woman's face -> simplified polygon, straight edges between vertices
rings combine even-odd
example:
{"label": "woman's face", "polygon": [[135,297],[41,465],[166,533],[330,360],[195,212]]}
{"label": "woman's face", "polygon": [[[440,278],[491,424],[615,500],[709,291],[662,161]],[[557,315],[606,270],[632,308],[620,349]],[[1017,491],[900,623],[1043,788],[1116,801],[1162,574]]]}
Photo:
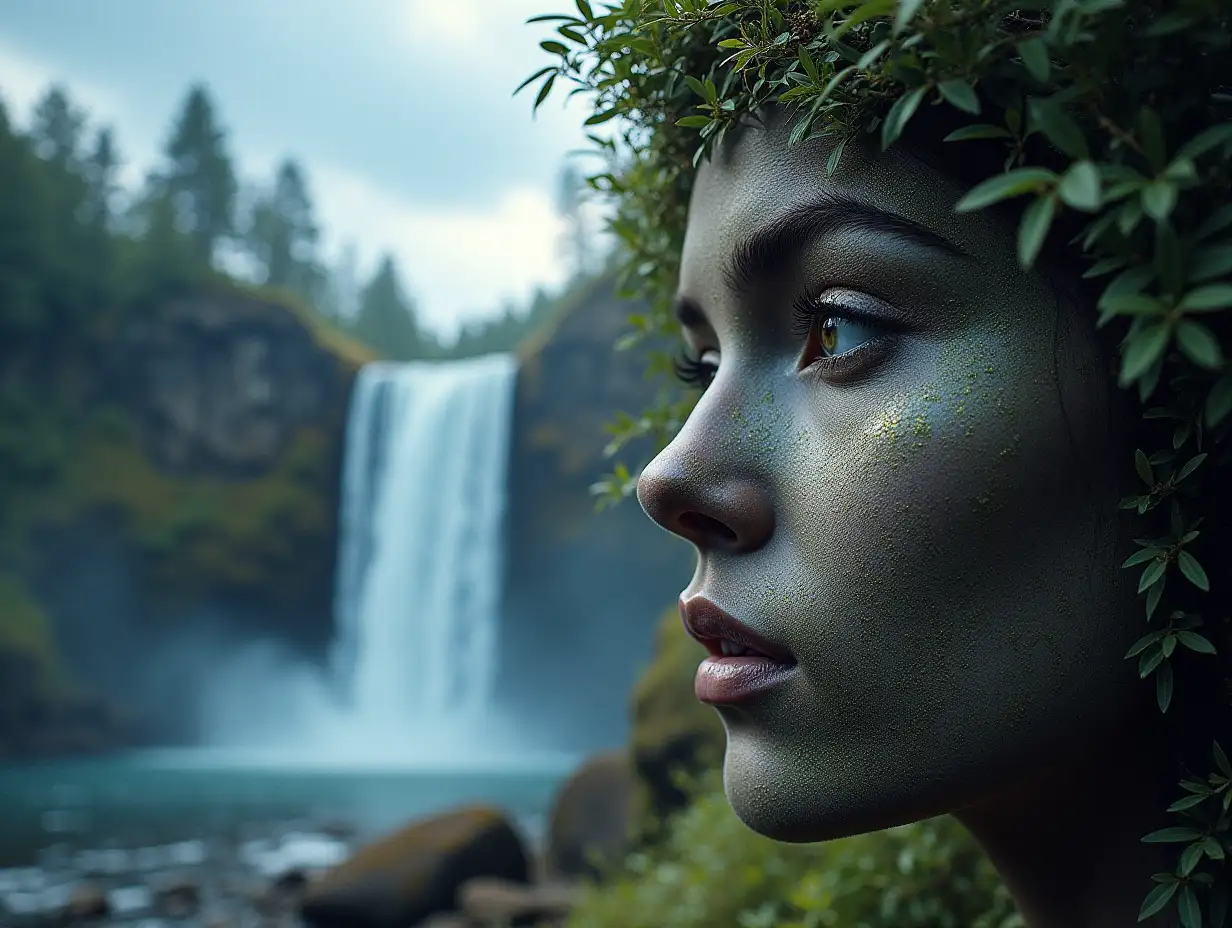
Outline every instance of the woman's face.
{"label": "woman's face", "polygon": [[716,704],[728,731],[725,782],[734,809],[752,829],[783,840],[820,840],[896,825],[979,803],[1088,751],[1132,715],[1142,688],[1124,651],[1140,633],[1115,510],[1125,458],[1111,422],[1115,390],[1086,313],[1064,303],[1047,281],[1017,268],[1014,227],[988,214],[954,214],[962,189],[900,151],[874,157],[849,148],[836,175],[827,179],[825,141],[787,150],[784,127],[750,129],[699,171],[683,250],[678,309],[699,375],[712,380],[682,431],[644,472],[637,492],[649,515],[698,547],[697,569],[681,600],[696,625],[706,626],[708,600],[757,634],[778,659],[712,658],[699,676],[699,693]]}

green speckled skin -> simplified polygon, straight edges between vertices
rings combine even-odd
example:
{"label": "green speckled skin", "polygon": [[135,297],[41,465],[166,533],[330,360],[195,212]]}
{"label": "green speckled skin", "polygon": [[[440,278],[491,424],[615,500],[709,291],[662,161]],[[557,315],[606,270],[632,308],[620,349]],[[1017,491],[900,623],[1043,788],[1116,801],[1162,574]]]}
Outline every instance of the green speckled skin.
{"label": "green speckled skin", "polygon": [[[725,769],[727,793],[738,815],[757,832],[788,841],[822,841],[976,806],[1005,791],[1018,790],[1116,740],[1142,710],[1143,686],[1123,654],[1142,629],[1130,572],[1118,569],[1130,546],[1115,504],[1125,489],[1117,394],[1088,313],[1065,303],[1045,278],[1018,270],[1013,225],[990,215],[953,213],[961,189],[900,151],[875,156],[849,148],[835,177],[825,177],[826,143],[818,140],[789,151],[781,128],[751,130],[700,170],[690,211],[679,290],[708,320],[686,332],[693,352],[719,351],[719,372],[681,432],[644,472],[638,495],[651,517],[698,544],[699,559],[685,596],[702,594],[795,655],[799,670],[787,683],[741,706],[720,709],[728,736]],[[871,231],[845,232],[819,241],[774,279],[742,297],[722,273],[731,252],[755,229],[828,189],[926,224],[969,253],[953,257]],[[803,292],[837,288],[876,298],[901,331],[890,349],[870,352],[867,368],[841,382],[800,366],[803,341],[793,330],[792,302]],[[710,533],[681,518],[692,513],[720,521],[736,538]]]}

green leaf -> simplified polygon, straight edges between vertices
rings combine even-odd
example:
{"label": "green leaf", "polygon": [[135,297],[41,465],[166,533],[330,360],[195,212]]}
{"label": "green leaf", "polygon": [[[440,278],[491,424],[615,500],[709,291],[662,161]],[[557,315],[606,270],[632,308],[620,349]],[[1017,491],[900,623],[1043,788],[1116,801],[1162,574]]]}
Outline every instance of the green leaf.
{"label": "green leaf", "polygon": [[1208,395],[1205,407],[1205,416],[1207,424],[1212,427],[1218,426],[1232,411],[1232,374],[1226,374],[1214,385]]}
{"label": "green leaf", "polygon": [[1057,149],[1075,159],[1084,159],[1088,157],[1088,147],[1081,129],[1061,104],[1050,98],[1034,98],[1029,101],[1029,112],[1033,128],[1041,132]]}
{"label": "green leaf", "polygon": [[798,55],[801,64],[811,81],[815,84],[820,82],[820,75],[817,66],[806,47],[802,45],[799,50]]}
{"label": "green leaf", "polygon": [[1159,557],[1161,553],[1161,549],[1155,548],[1144,548],[1129,556],[1121,566],[1125,568],[1136,566]]}
{"label": "green leaf", "polygon": [[1181,887],[1178,904],[1178,910],[1182,928],[1202,928],[1202,917],[1197,897],[1190,886],[1186,885]]}
{"label": "green leaf", "polygon": [[1182,550],[1178,554],[1178,565],[1181,571],[1195,586],[1204,591],[1209,591],[1209,579],[1198,561],[1188,551]]}
{"label": "green leaf", "polygon": [[1170,706],[1174,687],[1174,677],[1171,663],[1165,661],[1160,665],[1156,674],[1156,691],[1157,703],[1161,713],[1166,714]]}
{"label": "green leaf", "polygon": [[923,0],[899,0],[898,7],[895,18],[893,28],[893,34],[897,36],[908,26],[922,5]]}
{"label": "green leaf", "polygon": [[1152,171],[1157,174],[1163,170],[1167,159],[1167,152],[1161,122],[1154,110],[1145,106],[1140,109],[1136,123],[1137,134],[1145,152]]}
{"label": "green leaf", "polygon": [[1155,831],[1145,836],[1141,839],[1143,843],[1188,843],[1199,839],[1203,836],[1201,832],[1191,827],[1183,826],[1174,826]]}
{"label": "green leaf", "polygon": [[1213,743],[1213,755],[1218,767],[1226,777],[1232,778],[1232,766],[1221,746],[1216,742]]}
{"label": "green leaf", "polygon": [[593,11],[590,3],[586,0],[576,0],[576,4],[580,14],[588,21],[592,20],[594,17]]}
{"label": "green leaf", "polygon": [[1018,51],[1028,71],[1034,78],[1042,83],[1047,82],[1050,74],[1050,62],[1047,45],[1043,39],[1037,38],[1031,38],[1017,44]]}
{"label": "green leaf", "polygon": [[1145,636],[1133,645],[1125,655],[1125,659],[1129,659],[1138,655],[1151,645],[1160,640],[1163,632],[1154,632]]}
{"label": "green leaf", "polygon": [[606,122],[618,115],[618,111],[615,108],[594,114],[585,121],[584,125],[589,126],[598,125]]}
{"label": "green leaf", "polygon": [[1161,911],[1172,898],[1179,884],[1173,882],[1161,884],[1153,889],[1146,897],[1140,909],[1138,921],[1141,922]]}
{"label": "green leaf", "polygon": [[551,74],[544,82],[536,98],[533,109],[537,110],[540,105],[545,101],[550,94],[556,78],[557,74]]}
{"label": "green leaf", "polygon": [[1232,284],[1221,283],[1199,287],[1187,293],[1180,303],[1178,308],[1186,312],[1203,312],[1214,311],[1232,307]]}
{"label": "green leaf", "polygon": [[1223,860],[1227,857],[1225,851],[1219,840],[1211,836],[1207,836],[1203,841],[1203,849],[1206,856],[1213,860]]}
{"label": "green leaf", "polygon": [[966,194],[955,206],[956,212],[967,212],[984,208],[1007,199],[1033,192],[1040,192],[1053,186],[1057,178],[1053,172],[1040,168],[1027,167],[1015,169],[1003,174],[992,177],[980,183]]}
{"label": "green leaf", "polygon": [[555,66],[549,66],[540,69],[526,79],[514,90],[513,95],[515,96],[532,83],[541,77],[549,73],[557,70]]}
{"label": "green leaf", "polygon": [[1190,159],[1196,159],[1217,146],[1232,144],[1232,123],[1225,122],[1210,127],[1200,133],[1182,146],[1178,153]]}
{"label": "green leaf", "polygon": [[1051,194],[1038,197],[1024,212],[1018,228],[1018,258],[1020,266],[1025,269],[1032,267],[1045,241],[1056,211],[1056,198]]}
{"label": "green leaf", "polygon": [[1198,653],[1208,654],[1212,654],[1216,653],[1216,648],[1210,641],[1201,635],[1195,632],[1182,630],[1176,633],[1179,642],[1186,647]]}
{"label": "green leaf", "polygon": [[1183,353],[1197,365],[1210,369],[1216,369],[1221,366],[1223,359],[1218,341],[1208,328],[1198,323],[1186,320],[1181,322],[1177,329],[1177,342]]}
{"label": "green leaf", "polygon": [[1140,449],[1135,450],[1135,467],[1139,476],[1148,487],[1155,485],[1155,479],[1150,461],[1146,454]]}
{"label": "green leaf", "polygon": [[1120,376],[1122,385],[1128,384],[1142,375],[1163,353],[1169,341],[1170,332],[1167,324],[1153,324],[1132,338],[1124,355]]}
{"label": "green leaf", "polygon": [[897,99],[891,108],[882,125],[882,148],[887,149],[898,139],[906,125],[917,109],[925,94],[927,87],[921,86],[915,88]]}
{"label": "green leaf", "polygon": [[1201,453],[1191,458],[1178,472],[1174,480],[1175,483],[1179,483],[1195,471],[1204,462],[1207,457],[1207,453]]}
{"label": "green leaf", "polygon": [[826,168],[827,176],[833,176],[839,164],[848,139],[843,137],[834,147],[831,151],[827,159]]}
{"label": "green leaf", "polygon": [[551,40],[545,40],[540,43],[540,47],[544,50],[552,54],[567,55],[568,51],[568,47],[559,41]]}
{"label": "green leaf", "polygon": [[1193,255],[1189,271],[1189,279],[1195,282],[1199,282],[1225,276],[1232,272],[1232,244],[1203,247]]}
{"label": "green leaf", "polygon": [[1157,179],[1143,189],[1141,195],[1142,207],[1147,214],[1158,221],[1165,219],[1170,215],[1177,202],[1177,187],[1171,182],[1164,179]]}
{"label": "green leaf", "polygon": [[710,116],[702,115],[691,115],[683,117],[676,122],[675,125],[686,128],[703,128],[709,125],[713,121]]}
{"label": "green leaf", "polygon": [[1151,587],[1146,600],[1146,610],[1148,621],[1152,618],[1157,608],[1166,584],[1166,574],[1161,581]]}
{"label": "green leaf", "polygon": [[1189,876],[1197,865],[1202,859],[1204,851],[1202,842],[1198,841],[1186,848],[1182,854],[1180,860],[1180,874],[1184,876]]}
{"label": "green leaf", "polygon": [[1098,210],[1101,204],[1101,182],[1098,170],[1090,160],[1083,160],[1077,162],[1063,175],[1057,191],[1062,200],[1069,206],[1080,211],[1091,212]]}
{"label": "green leaf", "polygon": [[1013,138],[1012,134],[1006,128],[988,124],[976,124],[957,129],[945,136],[944,141],[948,142],[957,141],[1003,138]]}
{"label": "green leaf", "polygon": [[1168,812],[1175,812],[1184,811],[1202,804],[1208,799],[1208,795],[1204,794],[1194,794],[1185,797],[1171,804],[1167,809]]}
{"label": "green leaf", "polygon": [[943,98],[956,108],[971,114],[978,114],[981,108],[979,100],[973,88],[967,81],[960,79],[953,79],[940,82],[938,90]]}
{"label": "green leaf", "polygon": [[1156,583],[1163,575],[1166,568],[1166,561],[1160,560],[1151,564],[1144,570],[1139,582],[1138,592],[1141,593]]}

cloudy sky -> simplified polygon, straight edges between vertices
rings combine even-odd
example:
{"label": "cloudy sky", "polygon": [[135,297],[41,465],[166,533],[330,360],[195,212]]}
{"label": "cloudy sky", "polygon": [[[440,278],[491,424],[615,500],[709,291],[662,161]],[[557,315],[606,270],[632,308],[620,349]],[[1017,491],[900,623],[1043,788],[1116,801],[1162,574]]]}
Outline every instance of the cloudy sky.
{"label": "cloudy sky", "polygon": [[283,155],[296,155],[308,170],[330,258],[348,238],[356,242],[364,273],[383,249],[397,254],[425,322],[443,332],[563,277],[554,184],[569,151],[585,147],[580,100],[567,109],[561,95],[531,119],[532,90],[512,98],[516,84],[549,60],[537,46],[547,27],[523,24],[533,14],[571,9],[569,0],[0,0],[0,94],[21,122],[49,82],[60,80],[96,120],[115,127],[130,183],[154,164],[187,87],[196,80],[208,83],[230,135],[232,153],[245,180],[263,179]]}

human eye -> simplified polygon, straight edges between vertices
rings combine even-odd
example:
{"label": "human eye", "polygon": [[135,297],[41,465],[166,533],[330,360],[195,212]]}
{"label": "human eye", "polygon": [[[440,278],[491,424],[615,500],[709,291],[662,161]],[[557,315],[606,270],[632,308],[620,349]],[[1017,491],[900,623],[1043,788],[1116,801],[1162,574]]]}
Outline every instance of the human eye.
{"label": "human eye", "polygon": [[674,361],[674,367],[676,375],[685,384],[704,390],[710,385],[718,371],[719,359],[719,351],[711,349],[701,351],[695,358],[686,351]]}
{"label": "human eye", "polygon": [[793,304],[794,333],[805,342],[799,365],[801,371],[814,369],[823,375],[837,379],[853,378],[866,371],[883,357],[897,333],[884,311],[878,312],[879,300],[852,291],[832,289],[817,295],[806,295]]}

